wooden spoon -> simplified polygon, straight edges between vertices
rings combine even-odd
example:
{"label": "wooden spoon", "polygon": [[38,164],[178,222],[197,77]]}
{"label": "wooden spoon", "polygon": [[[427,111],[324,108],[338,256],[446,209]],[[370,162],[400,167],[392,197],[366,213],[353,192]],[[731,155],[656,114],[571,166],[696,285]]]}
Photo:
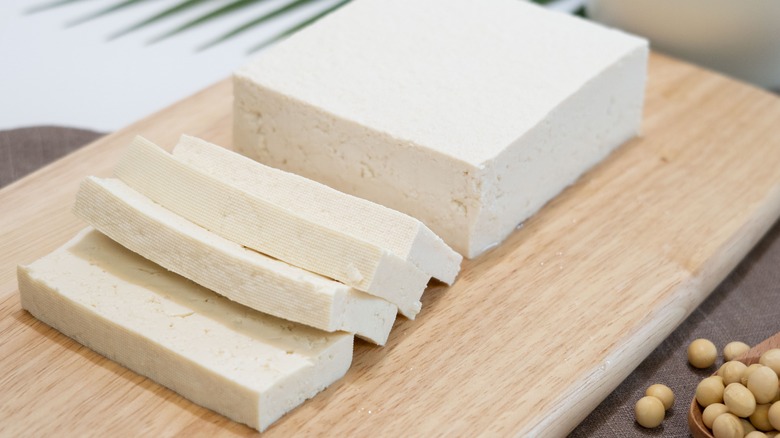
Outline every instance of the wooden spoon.
{"label": "wooden spoon", "polygon": [[[694,397],[689,408],[688,419],[688,423],[691,434],[695,438],[714,438],[713,434],[704,424],[702,418],[702,409]],[[780,333],[777,333],[754,347],[747,352],[736,359],[748,365],[758,363],[760,357],[763,352],[775,348],[780,348]]]}

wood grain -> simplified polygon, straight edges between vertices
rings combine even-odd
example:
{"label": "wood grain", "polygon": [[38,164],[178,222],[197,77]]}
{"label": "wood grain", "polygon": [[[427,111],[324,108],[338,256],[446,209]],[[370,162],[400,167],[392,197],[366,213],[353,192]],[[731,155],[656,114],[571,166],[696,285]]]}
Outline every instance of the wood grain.
{"label": "wood grain", "polygon": [[[423,310],[416,321],[399,320],[384,349],[357,342],[353,366],[345,378],[279,421],[266,435],[317,434],[367,436],[383,430],[396,435],[561,435],[572,429],[715,288],[780,215],[780,136],[776,136],[780,102],[775,96],[668,58],[652,55],[643,137],[629,142],[558,197],[495,250],[464,264],[462,275],[452,288],[434,285],[424,295]],[[231,86],[224,81],[165,110],[101,140],[0,191],[0,435],[100,434],[145,435],[250,435],[253,431],[190,403],[167,390],[83,348],[35,320],[19,307],[14,270],[16,264],[29,262],[62,244],[82,225],[69,211],[79,180],[88,174],[107,175],[133,134],[141,134],[166,147],[172,147],[181,132],[223,144],[230,145]]]}

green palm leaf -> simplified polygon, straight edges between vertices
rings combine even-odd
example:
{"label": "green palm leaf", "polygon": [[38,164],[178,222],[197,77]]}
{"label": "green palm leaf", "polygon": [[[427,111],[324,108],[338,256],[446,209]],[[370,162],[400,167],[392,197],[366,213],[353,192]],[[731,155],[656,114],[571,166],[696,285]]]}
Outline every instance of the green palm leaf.
{"label": "green palm leaf", "polygon": [[230,39],[274,18],[276,18],[301,7],[310,4],[312,0],[296,0],[247,22],[232,30],[201,46],[198,50],[203,50]]}
{"label": "green palm leaf", "polygon": [[192,28],[209,22],[215,19],[253,5],[261,2],[265,0],[236,0],[213,11],[192,20],[156,38],[151,41],[152,43],[157,42],[175,35]]}
{"label": "green palm leaf", "polygon": [[[268,22],[311,4],[322,2],[322,0],[292,0],[286,4],[246,22],[222,34],[198,47],[197,50],[204,50],[234,38]],[[209,23],[226,15],[235,13],[266,0],[234,0],[228,3],[174,28],[151,40],[150,44],[169,38],[193,28]],[[148,26],[177,16],[181,13],[194,7],[205,3],[210,0],[183,0],[177,4],[112,34],[107,38],[111,40]],[[272,37],[250,48],[249,52],[254,52],[307,26],[322,17],[348,3],[351,0],[341,0]],[[117,3],[68,23],[69,27],[107,15],[149,0],[119,0]],[[83,1],[84,0],[54,0],[31,8],[27,13],[35,13]],[[531,0],[544,6],[557,0]],[[580,8],[575,14],[584,16],[584,8]]]}
{"label": "green palm leaf", "polygon": [[124,1],[100,10],[96,11],[96,12],[75,20],[68,23],[67,24],[68,27],[73,26],[98,18],[111,13],[116,12],[121,10],[149,0],[124,0]]}
{"label": "green palm leaf", "polygon": [[[187,0],[145,19],[110,36],[109,39],[113,39],[160,21],[166,18],[174,16],[180,12],[184,11],[205,2],[211,0]],[[68,1],[80,1],[78,0],[65,0]]]}
{"label": "green palm leaf", "polygon": [[34,13],[39,12],[74,3],[84,0],[58,0],[52,2],[46,3],[36,6],[30,8],[25,12],[30,13]]}

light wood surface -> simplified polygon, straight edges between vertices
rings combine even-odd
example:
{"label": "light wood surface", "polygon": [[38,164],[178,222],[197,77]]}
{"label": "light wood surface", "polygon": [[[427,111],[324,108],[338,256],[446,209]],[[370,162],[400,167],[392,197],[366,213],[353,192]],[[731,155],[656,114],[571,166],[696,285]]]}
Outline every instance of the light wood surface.
{"label": "light wood surface", "polygon": [[[667,58],[653,54],[642,138],[627,143],[533,217],[503,245],[475,260],[465,262],[461,276],[453,287],[433,286],[425,293],[422,312],[415,322],[400,318],[384,349],[357,341],[353,365],[346,377],[272,426],[267,436],[289,436],[293,433],[368,436],[381,431],[389,435],[562,434],[572,429],[711,292],[780,215],[780,101],[772,95]],[[32,261],[61,244],[83,226],[69,211],[79,180],[89,174],[107,175],[131,137],[139,133],[170,149],[182,132],[229,146],[231,139],[231,89],[224,81],[157,114],[105,138],[0,191],[0,435],[107,434],[134,435],[248,435],[253,431],[193,404],[56,333],[19,308],[14,265]]]}

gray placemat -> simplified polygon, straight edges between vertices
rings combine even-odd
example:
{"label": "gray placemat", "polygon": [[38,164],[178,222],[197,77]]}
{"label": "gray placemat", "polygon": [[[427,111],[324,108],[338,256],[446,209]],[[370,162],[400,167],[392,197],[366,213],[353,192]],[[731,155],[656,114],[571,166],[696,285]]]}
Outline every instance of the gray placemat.
{"label": "gray placemat", "polygon": [[1,188],[22,177],[84,145],[98,138],[104,134],[86,130],[46,126],[34,127],[0,131],[0,188]]}
{"label": "gray placemat", "polygon": [[[780,330],[780,224],[776,224],[758,245],[705,302],[646,359],[624,382],[593,411],[571,435],[575,437],[600,436],[632,437],[641,436],[686,437],[690,435],[687,427],[686,408],[700,379],[711,373],[716,369],[696,370],[687,365],[686,346],[694,339],[701,337],[710,339],[721,348],[729,341],[740,340],[749,344],[755,344]],[[0,132],[0,187],[62,156],[78,147],[95,139],[102,134],[82,130],[51,127],[39,127]],[[653,430],[646,430],[636,424],[633,417],[633,405],[643,394],[647,386],[657,382],[671,386],[678,400],[661,427]]]}

